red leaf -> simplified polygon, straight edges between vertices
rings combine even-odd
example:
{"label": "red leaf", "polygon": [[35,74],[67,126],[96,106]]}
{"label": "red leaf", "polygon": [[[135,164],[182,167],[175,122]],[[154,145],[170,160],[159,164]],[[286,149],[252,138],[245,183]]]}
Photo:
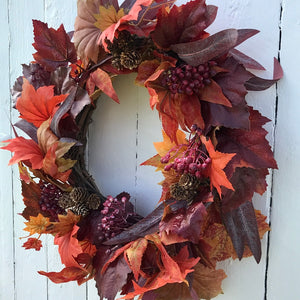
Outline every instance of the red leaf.
{"label": "red leaf", "polygon": [[205,35],[204,29],[208,27],[214,20],[217,12],[217,7],[211,5],[207,6],[203,0],[198,0],[196,1],[192,1],[178,7],[175,4],[169,12],[169,8],[164,8],[159,11],[157,15],[157,24],[155,29],[151,36],[153,40],[160,48],[169,49],[171,45],[190,41],[201,38]]}
{"label": "red leaf", "polygon": [[62,271],[58,272],[49,272],[39,271],[37,272],[41,275],[47,276],[52,282],[57,283],[63,283],[77,280],[79,285],[80,284],[84,282],[84,278],[89,274],[85,269],[73,266],[69,267],[65,267]]}
{"label": "red leaf", "polygon": [[10,140],[4,141],[9,143],[8,145],[1,147],[1,149],[5,149],[15,153],[9,162],[9,165],[20,162],[20,161],[24,162],[29,161],[32,169],[39,169],[42,167],[43,161],[43,154],[41,150],[38,145],[32,140],[26,139],[22,137],[17,137],[15,138]]}
{"label": "red leaf", "polygon": [[36,90],[34,88],[25,78],[22,88],[22,92],[21,97],[17,99],[16,107],[20,113],[20,118],[24,119],[38,127],[45,121],[52,117],[58,107],[58,104],[62,102],[66,99],[68,95],[64,95],[54,96],[54,86],[45,86],[41,87]]}
{"label": "red leaf", "polygon": [[37,52],[33,56],[36,61],[43,66],[48,71],[53,71],[60,66],[67,66],[69,62],[74,63],[77,61],[77,56],[76,51],[74,45],[70,40],[70,38],[66,32],[63,25],[62,25],[56,30],[52,28],[48,28],[47,24],[37,20],[33,20],[34,32],[34,38],[35,42],[33,45]]}
{"label": "red leaf", "polygon": [[67,267],[78,267],[78,264],[74,258],[76,257],[83,252],[81,247],[78,241],[74,236],[77,232],[79,228],[77,225],[74,225],[73,230],[70,232],[62,236],[56,235],[54,239],[54,244],[59,246],[59,251],[61,258],[62,263]]}
{"label": "red leaf", "polygon": [[107,95],[111,98],[116,102],[119,103],[119,100],[117,95],[113,87],[112,82],[110,77],[106,72],[99,68],[94,72],[90,74],[90,81],[94,84]]}
{"label": "red leaf", "polygon": [[27,242],[25,242],[22,246],[23,248],[24,246],[26,250],[29,249],[36,249],[34,250],[38,251],[41,249],[42,245],[42,244],[41,240],[34,238],[28,238]]}

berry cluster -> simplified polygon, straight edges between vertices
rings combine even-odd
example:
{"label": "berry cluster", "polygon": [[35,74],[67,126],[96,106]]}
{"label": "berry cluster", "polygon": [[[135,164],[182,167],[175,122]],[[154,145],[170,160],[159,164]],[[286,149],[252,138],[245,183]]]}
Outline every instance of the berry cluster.
{"label": "berry cluster", "polygon": [[103,216],[100,226],[105,237],[105,239],[109,239],[115,236],[123,231],[123,230],[131,225],[127,219],[134,214],[133,205],[129,201],[129,194],[124,193],[117,196],[119,197],[113,198],[112,196],[108,196],[106,200],[103,204],[103,208],[101,212]]}
{"label": "berry cluster", "polygon": [[50,215],[50,219],[53,221],[58,221],[58,214],[65,214],[65,210],[58,205],[58,201],[62,195],[62,191],[56,186],[50,183],[43,182],[40,186],[41,193],[41,197],[39,203],[41,211],[46,214]]}
{"label": "berry cluster", "polygon": [[196,94],[200,91],[198,90],[203,88],[211,83],[212,72],[211,67],[216,65],[216,61],[209,61],[208,63],[202,64],[197,67],[192,66],[187,64],[172,68],[165,72],[162,78],[162,85],[166,87],[174,94],[178,93],[190,95]]}
{"label": "berry cluster", "polygon": [[[190,137],[188,146],[186,150],[180,156],[175,158],[173,162],[169,164],[170,160],[175,157],[183,145],[175,147],[168,151],[168,152],[165,156],[161,158],[161,163],[168,163],[164,168],[165,171],[174,170],[180,174],[190,174],[195,176],[199,179],[203,177],[203,172],[211,162],[211,158],[204,151],[202,143],[200,139],[201,131],[196,125],[192,125],[191,131],[195,133],[193,137]],[[171,153],[175,151],[175,152],[171,157]]]}

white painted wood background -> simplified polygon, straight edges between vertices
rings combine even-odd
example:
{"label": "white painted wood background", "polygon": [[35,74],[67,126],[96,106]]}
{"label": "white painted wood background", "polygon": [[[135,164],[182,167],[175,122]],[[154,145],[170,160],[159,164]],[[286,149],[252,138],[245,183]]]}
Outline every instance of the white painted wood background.
{"label": "white painted wood background", "polygon": [[[250,93],[247,97],[248,102],[273,121],[266,126],[269,132],[268,138],[274,149],[279,168],[268,177],[269,188],[263,197],[255,197],[255,206],[268,216],[271,223],[272,232],[263,239],[263,255],[260,265],[256,264],[253,258],[246,259],[241,262],[229,260],[221,264],[228,276],[223,283],[224,295],[217,296],[216,300],[300,300],[299,289],[300,249],[300,202],[299,195],[300,145],[299,122],[300,106],[299,71],[300,63],[300,1],[276,0],[210,0],[209,3],[219,6],[218,18],[208,31],[212,33],[227,28],[251,28],[260,29],[261,33],[247,41],[240,47],[244,52],[253,57],[266,67],[267,71],[258,73],[262,76],[271,78],[273,58],[279,56],[285,76],[277,85],[264,92]],[[88,155],[89,167],[104,194],[115,195],[124,190],[130,192],[138,212],[146,214],[152,210],[159,198],[161,188],[156,184],[162,177],[150,167],[139,167],[140,163],[156,153],[152,143],[161,140],[160,125],[156,112],[150,111],[147,91],[133,85],[134,75],[129,78],[118,78],[114,82],[122,104],[117,104],[105,97],[100,101],[90,129],[90,141]],[[26,250],[20,246],[25,242],[18,237],[26,235],[22,217],[18,215],[23,208],[17,169],[6,167],[10,154],[6,151],[0,151],[0,300],[97,300],[98,296],[93,281],[79,287],[73,283],[57,285],[37,274],[37,270],[58,271],[62,269],[57,252],[49,236],[45,241],[45,245],[41,251]],[[76,0],[0,0],[0,56],[1,60],[0,79],[0,138],[11,136],[10,121],[15,122],[17,117],[15,112],[11,110],[10,91],[16,77],[21,76],[21,63],[29,63],[32,59],[31,55],[34,51],[31,45],[33,39],[31,19],[37,19],[47,22],[50,26],[57,27],[63,22],[68,31],[72,30],[76,11]]]}

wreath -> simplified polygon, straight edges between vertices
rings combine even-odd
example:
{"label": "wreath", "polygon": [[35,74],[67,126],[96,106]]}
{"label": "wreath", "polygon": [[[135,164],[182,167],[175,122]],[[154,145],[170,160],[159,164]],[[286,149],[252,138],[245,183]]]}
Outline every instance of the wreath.
{"label": "wreath", "polygon": [[[74,32],[66,33],[62,24],[57,30],[40,21],[34,20],[34,62],[23,66],[23,75],[17,79],[12,90],[13,107],[18,110],[20,119],[13,127],[16,137],[6,141],[2,148],[14,152],[9,164],[18,163],[25,207],[22,213],[29,236],[23,246],[27,249],[41,250],[42,244],[40,237],[44,234],[53,235],[65,268],[58,272],[38,272],[56,283],[75,281],[81,284],[94,277],[100,298],[114,299],[120,290],[123,299],[131,299],[138,295],[142,299],[210,299],[222,292],[221,283],[226,276],[224,270],[216,268],[217,262],[230,258],[254,257],[258,263],[261,257],[261,238],[269,229],[265,216],[253,208],[252,199],[254,193],[264,194],[267,185],[265,179],[269,169],[277,167],[263,127],[269,120],[247,104],[245,98],[247,92],[267,89],[283,76],[279,62],[274,58],[274,75],[272,80],[261,79],[247,69],[264,70],[262,66],[252,58],[234,48],[259,31],[251,29],[226,29],[211,35],[205,30],[216,18],[217,7],[205,4],[205,0],[195,0],[180,6],[174,5],[174,0],[126,0],[120,7],[116,1],[79,0]],[[91,118],[102,93],[119,102],[111,80],[118,74],[137,72],[136,83],[149,89],[151,109],[157,109],[163,128],[163,141],[154,143],[157,154],[142,164],[158,168],[163,173],[162,194],[155,209],[146,218],[137,214],[127,192],[114,196],[103,196],[85,166],[86,135]],[[26,133],[29,138],[17,135],[17,128]]]}

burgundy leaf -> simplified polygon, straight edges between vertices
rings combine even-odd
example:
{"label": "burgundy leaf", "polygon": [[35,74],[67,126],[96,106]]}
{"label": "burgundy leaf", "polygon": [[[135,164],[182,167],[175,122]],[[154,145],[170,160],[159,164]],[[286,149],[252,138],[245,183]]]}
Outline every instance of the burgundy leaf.
{"label": "burgundy leaf", "polygon": [[280,64],[276,58],[274,58],[274,64],[273,79],[270,80],[261,78],[254,75],[253,76],[253,77],[246,82],[245,87],[250,91],[260,91],[268,89],[270,87],[280,79],[283,77],[283,71]]}
{"label": "burgundy leaf", "polygon": [[219,57],[226,53],[247,39],[259,32],[257,30],[247,29],[238,30],[234,29],[226,29],[208,37],[204,39],[192,42],[177,44],[171,46],[171,49],[177,53],[181,59],[182,59],[187,63],[194,66],[197,66],[215,58]]}
{"label": "burgundy leaf", "polygon": [[267,186],[265,179],[269,172],[267,168],[257,169],[247,168],[236,168],[234,173],[230,180],[234,188],[234,191],[227,189],[222,189],[223,198],[222,199],[222,212],[226,213],[235,209],[245,202],[251,201],[253,196],[254,192],[256,192],[262,195],[265,191]]}
{"label": "burgundy leaf", "polygon": [[51,74],[50,85],[54,85],[54,91],[56,95],[64,94],[68,94],[72,88],[77,85],[76,84],[75,82],[70,76],[71,67],[60,67],[55,70],[56,71],[51,72]]}
{"label": "burgundy leaf", "polygon": [[247,68],[259,70],[265,70],[265,68],[255,60],[252,58],[243,53],[236,49],[233,49],[229,51],[229,55],[230,55],[236,59],[239,63],[244,65],[245,68]]}
{"label": "burgundy leaf", "polygon": [[160,48],[169,49],[172,44],[185,43],[189,41],[199,39],[205,34],[204,30],[213,22],[216,16],[217,10],[216,6],[206,6],[205,1],[203,0],[195,0],[179,7],[174,5],[169,12],[168,9],[164,8],[159,11],[157,15],[157,24],[155,29],[151,36],[153,40]]}
{"label": "burgundy leaf", "polygon": [[187,208],[182,208],[176,211],[169,214],[160,222],[159,226],[160,232],[164,231],[168,234],[176,234],[196,244],[199,242],[200,235],[202,227],[203,222],[206,214],[207,214],[205,207],[201,201],[192,205]]}
{"label": "burgundy leaf", "polygon": [[250,120],[250,130],[224,128],[220,128],[220,131],[216,132],[216,136],[218,141],[217,149],[224,153],[236,153],[236,155],[231,162],[231,174],[232,174],[236,166],[245,166],[255,168],[278,168],[270,146],[266,138],[267,131],[263,127],[264,124],[270,121],[270,120],[263,116],[251,107],[249,107],[250,113],[249,122]]}
{"label": "burgundy leaf", "polygon": [[14,84],[12,90],[11,88],[12,102],[15,107],[15,105],[16,103],[18,98],[21,96],[23,83],[23,77],[21,76],[19,76],[16,80]]}
{"label": "burgundy leaf", "polygon": [[76,51],[74,45],[70,40],[70,38],[66,32],[63,25],[62,25],[56,30],[52,28],[49,28],[47,24],[37,20],[33,20],[34,32],[34,38],[35,42],[33,45],[37,52],[33,56],[36,61],[43,66],[44,66],[47,71],[51,71],[55,70],[58,66],[67,66],[69,62],[74,63],[77,61],[77,56]]}
{"label": "burgundy leaf", "polygon": [[228,212],[223,214],[223,220],[227,230],[230,236],[236,252],[240,260],[243,256],[245,245],[248,245],[257,263],[259,263],[261,256],[261,245],[255,212],[252,202],[247,201],[235,210]]}
{"label": "burgundy leaf", "polygon": [[[101,274],[101,268],[102,270],[101,264],[97,267],[97,271],[95,276],[96,286],[98,290],[98,294],[102,300],[104,297],[108,300],[114,300],[117,294],[122,288],[126,284],[128,275],[131,271],[123,256],[122,256],[117,259],[111,263],[109,265],[104,274]],[[98,251],[96,255],[104,255]],[[103,257],[101,260],[103,261]]]}

